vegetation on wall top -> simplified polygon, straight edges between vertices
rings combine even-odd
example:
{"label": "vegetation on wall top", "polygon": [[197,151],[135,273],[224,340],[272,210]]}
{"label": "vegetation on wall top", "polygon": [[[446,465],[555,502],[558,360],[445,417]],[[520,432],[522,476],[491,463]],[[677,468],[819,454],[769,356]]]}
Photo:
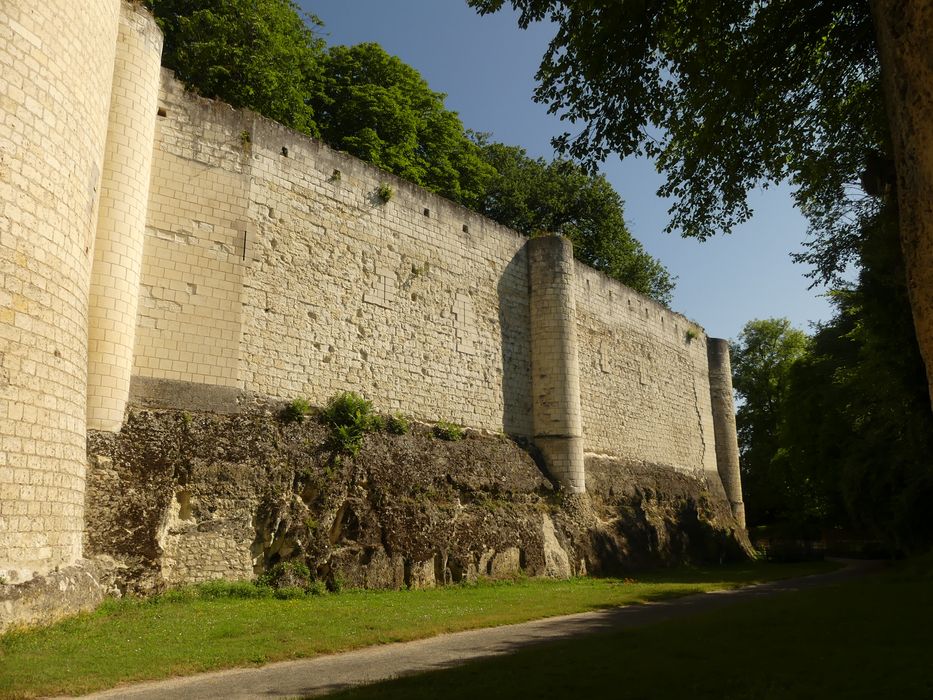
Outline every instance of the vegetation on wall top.
{"label": "vegetation on wall top", "polygon": [[444,107],[445,94],[433,91],[418,72],[374,43],[328,47],[316,33],[323,25],[315,15],[304,15],[292,0],[146,0],[165,35],[163,61],[187,87],[207,97],[222,99],[239,108],[248,108],[338,148],[474,210],[527,235],[540,228],[569,237],[580,260],[664,304],[669,304],[674,282],[666,269],[633,238],[624,221],[622,200],[606,180],[568,162],[530,159],[521,148],[494,143],[465,129],[457,113]]}

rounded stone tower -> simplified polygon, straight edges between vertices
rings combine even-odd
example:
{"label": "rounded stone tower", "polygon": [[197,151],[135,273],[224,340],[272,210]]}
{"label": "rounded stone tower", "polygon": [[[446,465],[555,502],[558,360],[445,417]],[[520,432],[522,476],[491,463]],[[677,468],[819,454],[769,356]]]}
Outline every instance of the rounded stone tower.
{"label": "rounded stone tower", "polygon": [[87,428],[114,432],[120,429],[129,392],[142,260],[153,143],[160,82],[162,35],[151,15],[140,6],[124,2],[121,13],[111,97],[109,123],[88,308],[89,340],[87,403]]}
{"label": "rounded stone tower", "polygon": [[529,271],[534,441],[552,474],[569,493],[585,493],[585,481],[582,418],[576,326],[576,308],[574,290],[574,262],[572,244],[562,236],[543,236],[529,239],[527,249]]}
{"label": "rounded stone tower", "polygon": [[729,343],[726,339],[708,338],[707,345],[710,391],[718,472],[737,524],[744,529],[746,524],[741,482],[740,465],[734,404]]}
{"label": "rounded stone tower", "polygon": [[12,582],[71,563],[81,556],[86,455],[85,436],[88,293],[121,0],[84,0],[78,9],[73,0],[4,0],[0,5],[0,189],[0,477],[0,574]]}

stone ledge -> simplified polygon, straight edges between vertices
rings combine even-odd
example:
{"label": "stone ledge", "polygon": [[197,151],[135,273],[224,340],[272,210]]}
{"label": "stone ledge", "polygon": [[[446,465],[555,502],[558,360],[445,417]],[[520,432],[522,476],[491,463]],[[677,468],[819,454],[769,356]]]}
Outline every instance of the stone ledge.
{"label": "stone ledge", "polygon": [[153,409],[169,409],[193,411],[207,411],[223,414],[239,414],[250,408],[253,402],[251,394],[235,387],[212,385],[193,382],[137,376],[132,376],[129,395],[129,404],[142,408]]}
{"label": "stone ledge", "polygon": [[20,584],[0,585],[0,633],[19,627],[48,624],[72,614],[93,609],[103,601],[105,597],[113,592],[114,574],[119,565],[110,557],[98,557],[92,560],[80,560],[73,565],[39,576]]}

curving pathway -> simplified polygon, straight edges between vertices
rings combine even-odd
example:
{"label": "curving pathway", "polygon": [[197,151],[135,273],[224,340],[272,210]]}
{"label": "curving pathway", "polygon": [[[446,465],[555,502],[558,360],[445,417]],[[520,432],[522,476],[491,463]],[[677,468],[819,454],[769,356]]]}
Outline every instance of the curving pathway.
{"label": "curving pathway", "polygon": [[691,595],[671,600],[549,618],[518,624],[453,633],[416,641],[384,645],[308,659],[275,663],[256,668],[239,668],[119,687],[83,697],[91,699],[118,698],[132,700],[175,700],[180,697],[198,700],[228,700],[252,698],[281,698],[324,695],[347,687],[459,665],[476,658],[507,654],[526,646],[621,628],[641,626],[703,611],[715,610],[742,600],[747,600],[839,582],[880,568],[884,562],[848,560],[845,568],[829,573],[756,585],[734,590]]}

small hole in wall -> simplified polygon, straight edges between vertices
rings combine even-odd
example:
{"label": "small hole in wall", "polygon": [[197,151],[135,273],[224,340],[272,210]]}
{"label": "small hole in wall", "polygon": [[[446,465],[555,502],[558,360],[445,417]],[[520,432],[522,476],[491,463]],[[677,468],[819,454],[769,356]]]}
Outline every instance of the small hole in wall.
{"label": "small hole in wall", "polygon": [[158,108],[157,111],[157,116],[159,117],[163,117],[163,118],[167,116],[167,111],[163,108]]}
{"label": "small hole in wall", "polygon": [[425,217],[429,217],[430,215],[430,211],[428,208],[424,208],[423,210],[423,214]]}
{"label": "small hole in wall", "polygon": [[467,224],[463,224],[462,229],[463,232],[465,233],[469,233],[469,228]]}
{"label": "small hole in wall", "polygon": [[287,147],[283,146],[281,149],[281,154],[282,156],[287,158],[289,153]]}

